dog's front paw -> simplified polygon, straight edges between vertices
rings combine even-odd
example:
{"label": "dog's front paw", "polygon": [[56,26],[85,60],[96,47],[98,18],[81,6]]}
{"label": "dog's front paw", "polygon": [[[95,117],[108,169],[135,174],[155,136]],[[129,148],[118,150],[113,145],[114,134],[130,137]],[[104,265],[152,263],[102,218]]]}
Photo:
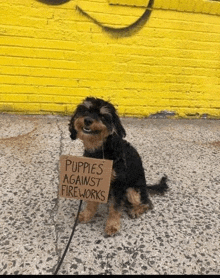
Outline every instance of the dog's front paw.
{"label": "dog's front paw", "polygon": [[88,222],[92,219],[93,215],[87,211],[82,211],[84,212],[80,212],[79,217],[79,222],[83,223],[87,223]]}
{"label": "dog's front paw", "polygon": [[120,223],[115,223],[113,224],[107,224],[105,229],[105,233],[110,236],[111,236],[117,233],[120,229]]}
{"label": "dog's front paw", "polygon": [[116,219],[109,218],[107,221],[105,229],[105,233],[110,236],[111,236],[117,233],[120,229],[120,218]]}
{"label": "dog's front paw", "polygon": [[83,211],[81,213],[80,211],[79,218],[79,222],[86,223],[92,219],[96,212],[98,207],[98,203],[94,202],[87,202],[87,204]]}

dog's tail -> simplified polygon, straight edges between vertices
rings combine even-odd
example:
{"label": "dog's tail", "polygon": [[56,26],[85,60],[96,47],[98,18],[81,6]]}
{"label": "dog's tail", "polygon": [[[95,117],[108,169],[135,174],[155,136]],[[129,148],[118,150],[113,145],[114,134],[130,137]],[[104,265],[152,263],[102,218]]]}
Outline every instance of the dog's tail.
{"label": "dog's tail", "polygon": [[153,185],[149,186],[147,186],[147,189],[150,194],[156,194],[154,193],[162,194],[167,191],[169,187],[168,188],[167,181],[167,177],[168,176],[164,175],[158,184]]}

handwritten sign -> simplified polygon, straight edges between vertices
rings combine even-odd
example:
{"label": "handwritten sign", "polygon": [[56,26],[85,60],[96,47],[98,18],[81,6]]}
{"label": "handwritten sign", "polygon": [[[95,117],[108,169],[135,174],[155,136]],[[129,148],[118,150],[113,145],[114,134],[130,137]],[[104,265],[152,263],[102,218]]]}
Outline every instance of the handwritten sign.
{"label": "handwritten sign", "polygon": [[106,203],[108,200],[108,196],[109,192],[113,161],[111,160],[89,158],[87,157],[78,157],[66,155],[62,155],[60,158],[60,178],[59,195],[64,198],[77,199],[89,201],[93,201],[102,203]]}

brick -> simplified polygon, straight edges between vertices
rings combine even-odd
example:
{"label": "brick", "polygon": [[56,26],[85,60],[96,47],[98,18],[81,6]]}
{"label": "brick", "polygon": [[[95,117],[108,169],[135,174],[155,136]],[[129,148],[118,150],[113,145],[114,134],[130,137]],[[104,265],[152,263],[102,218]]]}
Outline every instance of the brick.
{"label": "brick", "polygon": [[149,2],[149,0],[108,0],[109,4],[114,5],[119,5],[132,6],[147,7]]}
{"label": "brick", "polygon": [[3,102],[0,101],[0,111],[3,112],[13,112],[11,113],[15,112],[14,105],[13,103],[9,103]]}
{"label": "brick", "polygon": [[26,102],[22,103],[18,102],[19,103],[13,103],[14,111],[15,112],[25,113],[30,114],[40,113],[40,104],[38,103],[34,103]]}
{"label": "brick", "polygon": [[52,104],[46,103],[48,104],[42,103],[44,104],[40,104],[40,111],[44,113],[51,113],[51,111],[54,113],[59,113],[66,114],[66,105],[62,104],[50,103]]}

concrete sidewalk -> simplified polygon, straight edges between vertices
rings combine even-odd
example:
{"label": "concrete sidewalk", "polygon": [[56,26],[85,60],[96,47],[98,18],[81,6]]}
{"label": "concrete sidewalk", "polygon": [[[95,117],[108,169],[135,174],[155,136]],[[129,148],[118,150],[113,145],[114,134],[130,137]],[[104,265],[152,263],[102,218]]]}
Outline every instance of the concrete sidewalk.
{"label": "concrete sidewalk", "polygon": [[[220,274],[220,120],[180,120],[158,119],[136,119],[122,118],[127,134],[126,138],[137,148],[142,157],[148,183],[156,183],[164,173],[168,175],[170,190],[163,196],[151,196],[155,208],[137,219],[131,219],[123,212],[121,232],[113,237],[105,237],[104,228],[107,217],[107,206],[101,203],[97,214],[89,224],[78,224],[74,237],[58,274]],[[78,140],[74,142],[70,140],[68,129],[69,117],[51,116],[28,116],[0,114],[0,193],[1,199],[0,208],[0,274],[52,274],[65,248],[71,233],[78,207],[79,200],[58,199],[59,167],[59,158],[61,154],[82,155],[82,143]]]}

